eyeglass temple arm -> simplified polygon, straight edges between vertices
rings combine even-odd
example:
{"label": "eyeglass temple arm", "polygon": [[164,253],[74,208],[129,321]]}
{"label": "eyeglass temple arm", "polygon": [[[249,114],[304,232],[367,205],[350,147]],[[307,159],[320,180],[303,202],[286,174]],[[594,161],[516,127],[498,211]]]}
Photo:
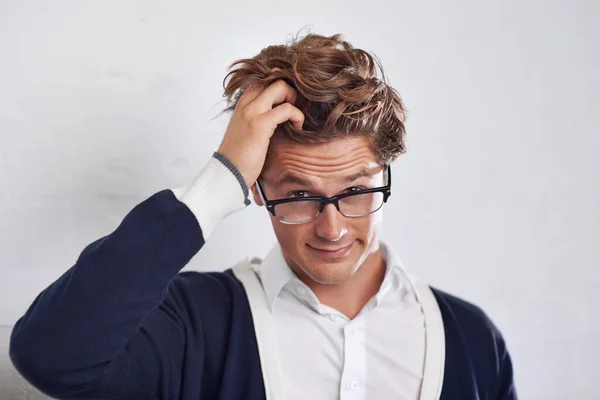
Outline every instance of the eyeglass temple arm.
{"label": "eyeglass temple arm", "polygon": [[392,179],[391,172],[391,165],[388,165],[388,182],[387,186],[391,188],[391,177]]}
{"label": "eyeglass temple arm", "polygon": [[259,195],[262,201],[265,206],[267,205],[267,201],[266,197],[263,192],[263,189],[258,180],[257,179],[256,184],[258,189]]}

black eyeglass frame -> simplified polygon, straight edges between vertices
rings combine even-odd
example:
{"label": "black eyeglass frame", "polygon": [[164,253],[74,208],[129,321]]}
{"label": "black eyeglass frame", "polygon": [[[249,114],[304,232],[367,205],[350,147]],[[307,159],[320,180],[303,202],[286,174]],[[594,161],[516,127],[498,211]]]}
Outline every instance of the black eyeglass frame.
{"label": "black eyeglass frame", "polygon": [[[327,204],[333,204],[341,214],[349,218],[359,218],[373,213],[379,210],[387,201],[391,194],[391,166],[388,164],[387,171],[387,185],[379,187],[360,190],[355,192],[341,194],[330,197],[315,196],[298,198],[294,198],[271,200],[267,199],[263,189],[259,181],[256,181],[259,192],[268,211],[280,222],[285,224],[296,225],[312,222],[320,215]],[[319,210],[316,216],[310,220],[304,222],[294,223],[282,221],[278,219],[275,210],[275,206],[283,203],[300,202],[303,201],[317,201],[320,203]],[[383,203],[379,208],[363,215],[349,216],[345,215],[340,209],[339,205],[339,201],[344,198],[371,193],[376,193],[381,191],[384,195]]]}

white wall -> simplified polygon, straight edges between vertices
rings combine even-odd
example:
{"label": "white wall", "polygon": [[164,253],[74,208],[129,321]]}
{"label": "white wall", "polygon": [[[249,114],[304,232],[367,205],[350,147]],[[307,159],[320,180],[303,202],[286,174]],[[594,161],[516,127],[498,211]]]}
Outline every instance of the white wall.
{"label": "white wall", "polygon": [[[229,62],[253,55],[268,44],[281,43],[308,23],[317,34],[343,33],[354,45],[377,53],[410,110],[408,126],[409,153],[394,164],[394,193],[386,209],[385,239],[398,250],[408,268],[433,284],[481,305],[502,329],[514,358],[518,388],[523,399],[598,399],[600,336],[599,308],[600,268],[600,166],[596,154],[600,146],[600,3],[593,1],[476,1],[430,2],[372,0],[364,2],[304,0],[297,2],[232,0],[206,3],[195,1],[33,1],[3,0],[0,7],[0,324],[10,327],[39,292],[70,267],[85,244],[111,231],[131,207],[156,191],[181,184],[194,175],[217,147],[228,117],[208,121],[221,110],[221,82]],[[264,211],[254,206],[224,222],[188,269],[222,269],[247,254],[262,255],[275,240]]]}

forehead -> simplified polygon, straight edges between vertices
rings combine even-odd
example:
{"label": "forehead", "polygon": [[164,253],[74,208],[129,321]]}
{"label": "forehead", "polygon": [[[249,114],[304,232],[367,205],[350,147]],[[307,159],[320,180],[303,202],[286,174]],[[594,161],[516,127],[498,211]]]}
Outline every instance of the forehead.
{"label": "forehead", "polygon": [[276,182],[283,176],[290,174],[308,179],[316,183],[322,180],[339,179],[362,170],[369,170],[375,173],[382,168],[377,162],[375,154],[368,139],[363,136],[335,139],[323,144],[301,144],[278,138],[272,140],[263,174],[264,179],[271,182]]}

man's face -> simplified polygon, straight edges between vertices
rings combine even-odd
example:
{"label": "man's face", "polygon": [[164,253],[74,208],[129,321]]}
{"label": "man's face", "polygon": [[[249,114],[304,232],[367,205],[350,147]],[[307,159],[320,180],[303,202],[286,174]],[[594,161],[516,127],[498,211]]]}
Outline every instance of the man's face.
{"label": "man's face", "polygon": [[[312,145],[300,144],[278,139],[273,141],[269,151],[268,161],[262,174],[260,180],[265,196],[270,200],[282,199],[292,197],[320,196],[329,197],[351,191],[351,188],[366,189],[385,185],[383,168],[378,164],[368,141],[365,137],[353,137],[346,139],[338,139],[324,144]],[[300,278],[307,278],[322,284],[339,284],[348,281],[364,262],[378,257],[378,234],[382,217],[382,210],[362,217],[352,218],[346,217],[339,213],[333,204],[328,204],[314,221],[297,225],[283,224],[270,214],[275,233],[287,263]],[[263,206],[255,185],[253,191],[255,202]],[[367,175],[348,181],[347,178],[366,171]]]}

